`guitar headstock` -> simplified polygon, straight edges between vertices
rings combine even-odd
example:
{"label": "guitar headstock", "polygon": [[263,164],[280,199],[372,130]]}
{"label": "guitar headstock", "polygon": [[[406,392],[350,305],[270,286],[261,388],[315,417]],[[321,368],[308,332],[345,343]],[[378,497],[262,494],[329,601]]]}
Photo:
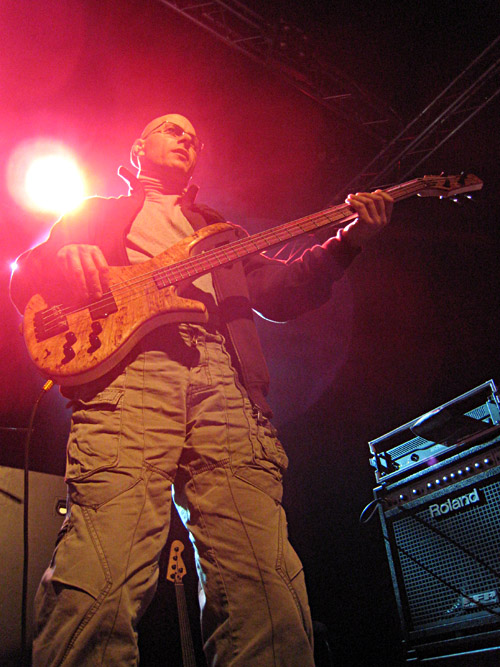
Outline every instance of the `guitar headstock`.
{"label": "guitar headstock", "polygon": [[184,546],[180,540],[174,540],[171,546],[167,570],[166,579],[174,583],[181,583],[182,579],[186,573],[186,568],[181,556]]}
{"label": "guitar headstock", "polygon": [[437,196],[441,198],[453,197],[465,193],[480,190],[483,186],[483,182],[476,175],[463,173],[459,175],[424,176],[418,179],[422,184],[422,189],[418,192],[418,196],[424,197]]}

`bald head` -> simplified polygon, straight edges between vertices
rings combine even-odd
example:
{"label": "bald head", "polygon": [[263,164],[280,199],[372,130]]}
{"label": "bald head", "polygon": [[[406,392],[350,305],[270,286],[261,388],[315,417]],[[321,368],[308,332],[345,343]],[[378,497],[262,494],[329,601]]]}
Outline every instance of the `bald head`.
{"label": "bald head", "polygon": [[196,132],[190,121],[184,116],[177,114],[167,114],[156,118],[148,123],[141,134],[141,138],[144,138],[165,122],[170,122],[174,123],[190,134],[196,136]]}
{"label": "bald head", "polygon": [[147,124],[139,138],[135,141],[131,151],[131,161],[139,170],[140,174],[150,175],[165,181],[171,182],[182,189],[186,186],[194,170],[201,145],[197,137],[195,129],[187,118],[179,114],[166,114],[156,118]]}

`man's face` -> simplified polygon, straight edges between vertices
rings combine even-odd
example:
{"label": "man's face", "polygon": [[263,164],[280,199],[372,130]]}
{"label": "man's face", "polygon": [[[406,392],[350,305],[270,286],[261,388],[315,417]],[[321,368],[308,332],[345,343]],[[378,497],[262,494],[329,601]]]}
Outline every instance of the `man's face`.
{"label": "man's face", "polygon": [[187,118],[177,114],[167,114],[150,122],[143,131],[140,141],[141,147],[138,153],[142,170],[146,172],[153,173],[161,177],[166,177],[170,174],[178,178],[183,178],[187,181],[194,169],[200,148],[195,129]]}

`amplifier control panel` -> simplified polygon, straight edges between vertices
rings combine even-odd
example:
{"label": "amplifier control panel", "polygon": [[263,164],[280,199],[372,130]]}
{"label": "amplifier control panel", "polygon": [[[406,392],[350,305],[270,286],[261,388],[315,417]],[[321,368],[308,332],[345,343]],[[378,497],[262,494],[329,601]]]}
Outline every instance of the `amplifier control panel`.
{"label": "amplifier control panel", "polygon": [[382,499],[385,511],[399,506],[406,505],[412,501],[433,493],[438,490],[454,485],[463,480],[473,478],[489,470],[500,467],[500,439],[496,439],[492,442],[487,443],[483,446],[454,457],[443,463],[437,462],[424,471],[393,484],[377,487],[374,491],[376,498]]}

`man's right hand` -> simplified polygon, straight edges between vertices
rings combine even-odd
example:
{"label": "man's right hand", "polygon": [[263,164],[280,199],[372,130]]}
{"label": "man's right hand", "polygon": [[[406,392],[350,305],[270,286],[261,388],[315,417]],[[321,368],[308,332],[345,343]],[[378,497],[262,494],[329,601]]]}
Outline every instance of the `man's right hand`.
{"label": "man's right hand", "polygon": [[71,244],[62,247],[55,256],[59,272],[66,282],[73,299],[77,303],[101,299],[104,292],[109,291],[109,266],[100,248],[96,246],[83,244]]}

